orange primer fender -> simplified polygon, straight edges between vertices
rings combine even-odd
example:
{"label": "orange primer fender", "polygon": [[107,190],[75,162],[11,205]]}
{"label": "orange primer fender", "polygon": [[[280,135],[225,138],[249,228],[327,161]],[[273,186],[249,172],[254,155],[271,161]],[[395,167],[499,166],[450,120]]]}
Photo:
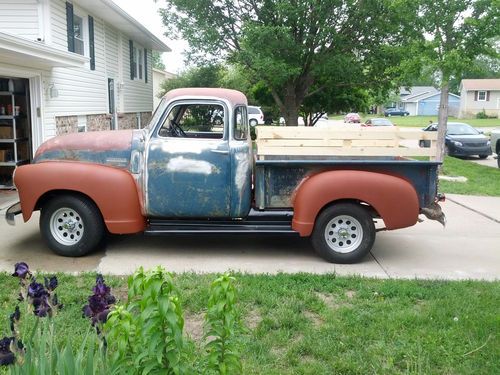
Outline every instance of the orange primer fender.
{"label": "orange primer fender", "polygon": [[138,233],[145,229],[145,219],[142,214],[136,184],[131,174],[127,171],[102,165],[86,163],[56,161],[58,162],[45,162],[22,166],[16,169],[14,181],[19,193],[24,222],[29,220],[40,197],[49,192],[57,190],[64,190],[78,192],[86,195],[93,200],[101,212],[108,231],[115,234]]}
{"label": "orange primer fender", "polygon": [[376,172],[345,170],[323,172],[312,176],[304,180],[298,187],[293,201],[294,209],[294,215],[291,227],[302,236],[309,236],[313,231],[315,220],[321,209],[330,203],[338,200],[353,199],[367,203],[373,207],[383,219],[387,229],[395,229],[407,227],[416,224],[419,212],[419,203],[417,194],[413,186],[407,181],[401,178]]}

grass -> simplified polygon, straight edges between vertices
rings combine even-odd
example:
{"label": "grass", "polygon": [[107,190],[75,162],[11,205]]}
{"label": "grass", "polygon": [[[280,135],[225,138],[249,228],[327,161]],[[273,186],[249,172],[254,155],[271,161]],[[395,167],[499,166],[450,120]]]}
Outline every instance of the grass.
{"label": "grass", "polygon": [[[437,122],[437,116],[408,116],[404,117],[400,116],[394,116],[389,119],[396,125],[402,127],[417,127],[421,128],[427,126],[431,122]],[[453,117],[449,117],[448,122],[464,122],[469,124],[475,127],[500,127],[500,119],[496,118],[480,119],[460,119]],[[375,117],[384,117],[380,116],[368,115],[362,114],[362,121]],[[330,116],[329,119],[343,120],[343,116]]]}
{"label": "grass", "polygon": [[[489,374],[500,373],[498,350],[500,346],[500,317],[498,313],[498,297],[500,293],[500,282],[453,281],[383,280],[337,277],[333,275],[237,275],[241,316],[249,331],[242,336],[241,347],[245,374],[448,374]],[[87,274],[80,276],[60,275],[59,296],[66,306],[57,318],[65,336],[79,342],[89,323],[81,317],[81,307],[86,301],[94,281],[94,275]],[[207,303],[209,286],[215,275],[180,274],[174,279],[182,294],[182,301],[188,326],[201,326],[193,323],[193,319],[201,320]],[[17,280],[6,274],[0,274],[0,304],[1,310],[0,325],[7,334],[8,315],[14,307],[17,295]],[[126,289],[126,279],[107,276],[115,294],[124,297]],[[190,337],[201,337],[190,329]]]}
{"label": "grass", "polygon": [[500,196],[500,168],[495,168],[479,165],[469,161],[447,156],[444,163],[443,170],[443,174],[449,176],[464,176],[469,180],[465,183],[445,181],[440,181],[440,192],[470,195]]}

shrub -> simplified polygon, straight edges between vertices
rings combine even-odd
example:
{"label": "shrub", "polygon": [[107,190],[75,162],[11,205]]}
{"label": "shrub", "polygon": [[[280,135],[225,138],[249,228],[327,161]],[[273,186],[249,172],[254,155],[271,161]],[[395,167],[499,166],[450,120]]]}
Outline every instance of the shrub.
{"label": "shrub", "polygon": [[489,118],[484,109],[482,111],[477,113],[476,116],[477,119],[487,119]]}

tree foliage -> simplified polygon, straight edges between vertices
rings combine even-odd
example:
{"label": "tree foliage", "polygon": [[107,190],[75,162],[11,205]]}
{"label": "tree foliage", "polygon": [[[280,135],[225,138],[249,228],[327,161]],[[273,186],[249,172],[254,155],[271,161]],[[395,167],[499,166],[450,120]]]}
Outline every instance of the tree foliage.
{"label": "tree foliage", "polygon": [[153,68],[165,71],[166,68],[161,58],[161,53],[158,51],[153,50],[152,53],[152,60]]}
{"label": "tree foliage", "polygon": [[425,35],[417,49],[413,51],[416,60],[420,60],[425,66],[430,67],[432,71],[438,73],[440,80],[441,95],[438,118],[438,160],[443,160],[444,150],[444,139],[446,131],[448,112],[448,95],[450,87],[450,82],[453,77],[462,77],[463,73],[472,67],[477,57],[481,55],[496,55],[492,44],[493,38],[500,34],[500,22],[499,18],[500,6],[500,0],[419,0],[415,25],[415,30],[418,35]]}
{"label": "tree foliage", "polygon": [[228,0],[211,1],[206,0],[166,0],[167,6],[161,10],[163,21],[170,34],[176,34],[188,40],[194,54],[210,56],[242,66],[251,75],[252,83],[264,82],[288,124],[296,126],[299,108],[305,100],[334,85],[341,87],[389,87],[397,71],[396,67],[401,59],[402,43],[407,36],[399,26],[400,22],[405,22],[404,13],[397,9],[399,1],[389,0]]}

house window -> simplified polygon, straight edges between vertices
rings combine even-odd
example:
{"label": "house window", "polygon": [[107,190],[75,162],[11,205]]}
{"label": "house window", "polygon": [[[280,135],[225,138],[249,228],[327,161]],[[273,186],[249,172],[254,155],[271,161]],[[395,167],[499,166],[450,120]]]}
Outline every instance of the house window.
{"label": "house window", "polygon": [[86,132],[87,130],[87,116],[83,115],[79,116],[77,116],[78,126],[78,132]]}
{"label": "house window", "polygon": [[131,42],[131,79],[143,80],[145,76],[144,59],[145,61],[144,49],[140,46],[133,42]]}
{"label": "house window", "polygon": [[476,100],[481,101],[486,101],[487,95],[486,91],[478,91],[478,95],[477,97],[478,99]]}
{"label": "house window", "polygon": [[83,22],[83,18],[75,14],[73,16],[73,27],[74,33],[73,31],[74,41],[74,52],[77,53],[81,55],[85,55],[85,48]]}

